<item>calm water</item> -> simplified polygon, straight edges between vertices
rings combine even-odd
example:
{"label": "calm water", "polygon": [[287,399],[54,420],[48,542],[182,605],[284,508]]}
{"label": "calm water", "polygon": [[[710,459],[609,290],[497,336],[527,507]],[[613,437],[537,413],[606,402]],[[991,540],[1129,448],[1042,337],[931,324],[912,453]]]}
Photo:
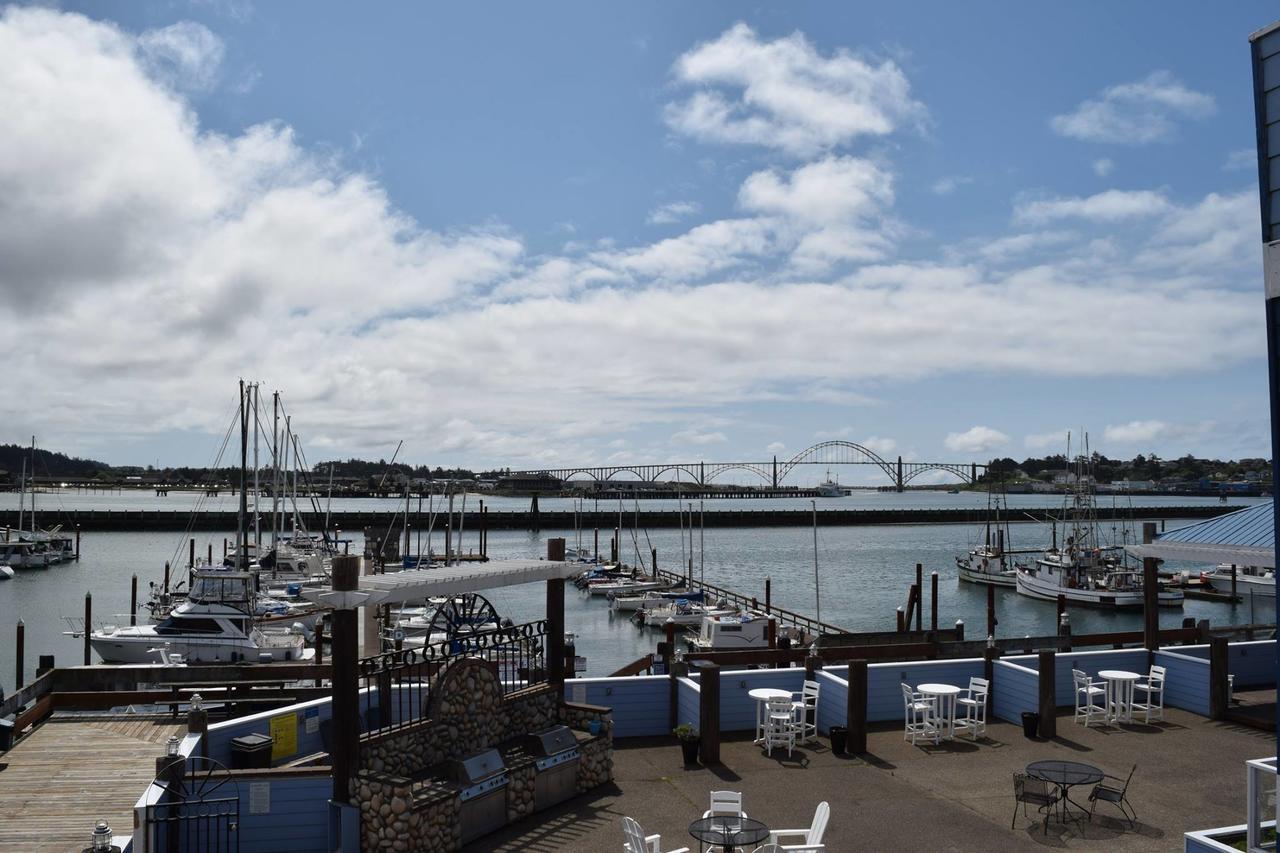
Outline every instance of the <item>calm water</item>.
{"label": "calm water", "polygon": [[[982,537],[979,525],[891,525],[819,528],[818,549],[822,620],[855,630],[889,630],[894,626],[896,606],[904,605],[916,562],[939,574],[939,620],[945,626],[962,619],[971,638],[985,630],[985,588],[958,582],[954,559]],[[95,622],[128,611],[130,575],[138,573],[141,599],[149,581],[161,582],[165,560],[185,561],[186,547],[179,533],[85,533],[80,562],[60,565],[41,572],[20,572],[13,581],[0,582],[0,683],[11,690],[14,676],[14,626],[21,617],[26,623],[26,674],[30,679],[39,653],[54,653],[60,664],[71,665],[81,661],[82,642],[60,633],[67,628],[60,617],[82,615],[85,592],[92,592]],[[763,598],[764,578],[771,577],[775,604],[806,613],[815,612],[813,533],[809,528],[706,529],[704,549],[694,554],[695,577],[705,570],[706,581]],[[654,649],[658,633],[638,630],[626,619],[612,619],[602,599],[587,599],[571,586],[567,592],[566,615],[569,629],[579,635],[579,653],[587,656],[590,675],[604,675]],[[1055,607],[1000,589],[997,602],[1000,636],[1052,633]],[[1184,616],[1210,619],[1214,624],[1273,620],[1273,611],[1260,601],[1252,618],[1249,607],[1188,600],[1184,608],[1161,611],[1162,624],[1176,628]],[[493,558],[543,556],[547,537],[564,536],[574,545],[574,530],[536,532],[490,531],[488,548]],[[519,622],[542,617],[544,601],[541,585],[494,590],[490,596],[499,611]],[[1082,610],[1072,611],[1073,630],[1079,633],[1139,629],[1141,614]],[[640,530],[639,549],[647,561],[650,547],[657,547],[661,567],[680,565],[682,538],[678,529]],[[1050,537],[1046,526],[1026,522],[1013,526],[1011,547],[1044,547]],[[224,534],[198,536],[198,551],[203,554],[209,541],[220,554]],[[634,563],[636,546],[624,532],[624,558]],[[468,533],[466,547],[474,547],[474,538]],[[686,533],[683,542],[687,559],[689,547]],[[931,499],[966,497],[933,495]]]}

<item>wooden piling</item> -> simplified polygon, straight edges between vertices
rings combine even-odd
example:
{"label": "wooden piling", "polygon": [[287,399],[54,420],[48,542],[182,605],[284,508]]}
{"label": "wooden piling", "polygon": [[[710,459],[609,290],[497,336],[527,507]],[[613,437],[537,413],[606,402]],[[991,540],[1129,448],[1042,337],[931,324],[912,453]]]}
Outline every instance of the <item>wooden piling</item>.
{"label": "wooden piling", "polygon": [[766,615],[771,613],[771,577],[767,575],[765,579],[764,607]]}
{"label": "wooden piling", "polygon": [[846,752],[853,754],[865,754],[867,750],[867,724],[868,662],[864,660],[850,660],[848,664],[848,683],[846,707],[846,726],[848,730]]}
{"label": "wooden piling", "polygon": [[1209,693],[1210,719],[1219,720],[1224,718],[1229,705],[1228,674],[1229,669],[1228,658],[1228,642],[1227,637],[1210,637],[1209,644],[1210,648],[1209,661],[1210,665],[1209,676]]}
{"label": "wooden piling", "polygon": [[163,585],[162,588],[167,595],[170,589],[170,564],[167,560],[164,565]]}
{"label": "wooden piling", "polygon": [[138,579],[136,573],[132,575],[131,584],[130,626],[136,626],[137,612],[137,599]]}
{"label": "wooden piling", "polygon": [[656,547],[651,547],[651,563],[653,576],[657,577],[658,566],[657,553]]}
{"label": "wooden piling", "polygon": [[77,523],[75,527],[75,558],[78,562],[81,555],[81,529],[79,524]]}
{"label": "wooden piling", "polygon": [[194,568],[195,564],[195,539],[191,538],[189,541],[189,568]]}
{"label": "wooden piling", "polygon": [[[563,578],[546,580],[547,659],[548,680],[555,691],[557,705],[563,701],[565,674],[565,617],[564,612],[565,582]],[[562,550],[564,540],[560,540]]]}
{"label": "wooden piling", "polygon": [[600,554],[599,547],[599,529],[597,526],[594,530],[594,557],[596,562],[598,563]]}
{"label": "wooden piling", "polygon": [[213,552],[212,547],[212,541],[210,541],[207,546],[207,555],[206,566],[212,567],[213,562],[212,556]]}
{"label": "wooden piling", "polygon": [[700,738],[699,757],[703,765],[718,764],[720,760],[720,732],[719,728],[721,697],[720,668],[717,664],[699,660],[696,664],[700,674],[699,685],[700,707],[699,734]]}
{"label": "wooden piling", "polygon": [[915,583],[916,597],[916,631],[922,631],[923,613],[922,595],[923,589],[923,569],[922,564],[916,563],[916,579]]}
{"label": "wooden piling", "polygon": [[937,571],[931,572],[931,618],[930,623],[932,632],[938,631],[938,599],[939,577]]}
{"label": "wooden piling", "polygon": [[809,654],[804,661],[805,679],[811,681],[815,680],[817,671],[821,665],[821,659],[817,655]]}
{"label": "wooden piling", "polygon": [[[332,646],[333,658],[331,683],[334,733],[331,751],[331,761],[333,769],[333,785],[331,799],[340,803],[349,803],[351,798],[350,783],[359,764],[358,669],[357,611],[353,608],[338,608],[332,612]],[[333,558],[331,568],[331,587],[336,592],[352,591],[357,587],[361,561],[359,557],[344,556]]]}
{"label": "wooden piling", "polygon": [[84,630],[83,653],[83,662],[87,667],[91,662],[91,650],[90,639],[92,631],[92,597],[91,592],[86,592],[85,596],[84,611]]}
{"label": "wooden piling", "polygon": [[16,628],[15,649],[15,679],[14,686],[15,692],[24,686],[25,629],[24,622],[19,618]]}
{"label": "wooden piling", "polygon": [[1056,652],[1052,650],[1041,650],[1038,655],[1039,663],[1038,685],[1039,689],[1039,711],[1040,715],[1039,736],[1043,738],[1056,738],[1056,698],[1055,694],[1056,678]]}
{"label": "wooden piling", "polygon": [[986,586],[987,600],[987,637],[995,637],[996,629],[998,622],[996,615],[995,594],[995,585],[988,583]]}
{"label": "wooden piling", "polygon": [[898,607],[896,611],[896,631],[900,633],[905,632],[905,613],[903,607]]}

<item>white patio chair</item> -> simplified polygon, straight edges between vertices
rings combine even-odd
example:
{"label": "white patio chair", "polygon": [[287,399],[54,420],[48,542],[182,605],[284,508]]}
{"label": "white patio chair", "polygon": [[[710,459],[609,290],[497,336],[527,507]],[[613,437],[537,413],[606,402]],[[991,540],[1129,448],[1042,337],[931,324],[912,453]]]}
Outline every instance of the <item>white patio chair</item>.
{"label": "white patio chair", "polygon": [[789,758],[795,745],[796,735],[796,727],[790,698],[777,697],[768,700],[765,724],[764,743],[767,753],[771,756],[773,746],[787,745]]}
{"label": "white patio chair", "polygon": [[[1094,684],[1091,678],[1085,672],[1072,669],[1073,676],[1075,703],[1075,713],[1072,721],[1078,722],[1082,720],[1086,728],[1093,720],[1095,716],[1104,723],[1108,716],[1105,697],[1107,691],[1101,686]],[[1095,697],[1101,699],[1103,704],[1094,704]]]}
{"label": "white patio chair", "polygon": [[802,691],[792,693],[794,698],[792,704],[799,742],[803,743],[817,738],[817,709],[820,687],[818,682],[805,679]]}
{"label": "white patio chair", "polygon": [[[778,845],[781,850],[793,853],[815,853],[826,849],[822,841],[829,818],[830,809],[827,802],[823,801],[817,807],[810,827],[803,829],[792,829],[774,830],[770,832],[770,842]],[[782,839],[798,839],[798,843],[789,844],[783,843]]]}
{"label": "white patio chair", "polygon": [[729,816],[746,818],[748,816],[742,808],[743,798],[741,792],[727,791],[710,791],[710,808],[703,813],[702,818]]}
{"label": "white patio chair", "polygon": [[[1163,720],[1163,693],[1166,671],[1164,667],[1152,665],[1146,681],[1140,680],[1134,683],[1135,699],[1131,709],[1144,711],[1146,723]],[[1145,701],[1137,702],[1137,694],[1140,691],[1145,694]]]}
{"label": "white patio chair", "polygon": [[689,848],[683,847],[665,851],[661,850],[661,838],[659,834],[646,836],[638,823],[630,817],[623,817],[622,821],[625,840],[623,850],[627,853],[689,853]]}
{"label": "white patio chair", "polygon": [[777,844],[771,842],[754,849],[751,853],[782,853],[784,848],[781,847]]}
{"label": "white patio chair", "polygon": [[917,738],[931,739],[936,745],[939,741],[940,733],[935,723],[937,706],[936,697],[932,697],[913,691],[910,685],[901,682],[904,705],[905,724],[904,731],[904,740],[909,740],[914,746]]}
{"label": "white patio chair", "polygon": [[986,717],[989,689],[989,683],[986,679],[971,677],[967,691],[956,699],[957,705],[962,707],[964,712],[960,719],[956,721],[956,726],[963,731],[968,731],[975,741],[979,736],[985,735]]}

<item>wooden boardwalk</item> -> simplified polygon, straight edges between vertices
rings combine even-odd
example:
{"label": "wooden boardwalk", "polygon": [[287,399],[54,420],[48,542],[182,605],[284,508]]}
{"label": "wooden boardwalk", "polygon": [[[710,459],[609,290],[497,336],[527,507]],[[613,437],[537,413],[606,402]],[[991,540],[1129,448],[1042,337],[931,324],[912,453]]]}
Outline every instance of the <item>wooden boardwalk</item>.
{"label": "wooden boardwalk", "polygon": [[131,835],[133,825],[132,807],[155,774],[155,758],[163,753],[169,735],[185,735],[185,726],[168,719],[154,720],[123,717],[86,719],[56,716],[40,725],[9,752],[0,754],[0,850],[45,851],[79,851],[87,847],[95,822],[106,818],[118,836]]}

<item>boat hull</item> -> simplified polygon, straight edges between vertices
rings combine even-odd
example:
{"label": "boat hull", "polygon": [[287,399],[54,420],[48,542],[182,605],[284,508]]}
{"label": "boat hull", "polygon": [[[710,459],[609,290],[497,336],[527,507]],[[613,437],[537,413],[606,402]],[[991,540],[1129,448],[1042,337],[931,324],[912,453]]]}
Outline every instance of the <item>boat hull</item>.
{"label": "boat hull", "polygon": [[[1037,599],[1056,602],[1059,596],[1063,596],[1069,605],[1116,609],[1141,609],[1145,604],[1142,590],[1123,591],[1090,589],[1063,586],[1049,581],[1029,571],[1019,571],[1016,576],[1016,588],[1019,593]],[[1183,603],[1182,592],[1161,590],[1157,594],[1158,606],[1181,607]]]}
{"label": "boat hull", "polygon": [[1012,570],[1007,570],[994,573],[971,569],[958,565],[959,579],[971,583],[1008,587],[1012,588],[1017,586],[1016,572]]}

